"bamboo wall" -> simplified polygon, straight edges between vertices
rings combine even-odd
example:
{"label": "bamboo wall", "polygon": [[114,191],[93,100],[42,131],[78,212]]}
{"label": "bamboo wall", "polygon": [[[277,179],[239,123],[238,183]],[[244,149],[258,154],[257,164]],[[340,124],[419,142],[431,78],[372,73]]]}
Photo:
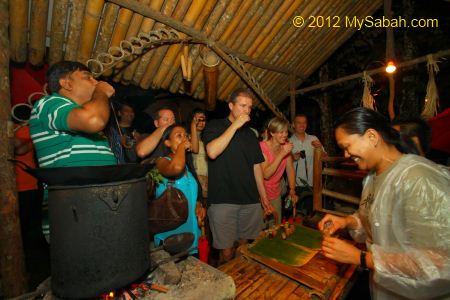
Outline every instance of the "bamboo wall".
{"label": "bamboo wall", "polygon": [[[29,61],[32,65],[39,66],[46,62],[52,64],[62,59],[75,60],[85,63],[90,59],[98,59],[107,67],[102,76],[124,84],[132,84],[146,89],[151,88],[168,90],[173,93],[184,93],[200,99],[211,97],[211,90],[205,87],[204,72],[201,54],[206,46],[204,41],[189,41],[190,36],[180,31],[179,37],[184,43],[156,44],[146,49],[142,48],[142,39],[137,38],[141,34],[149,34],[156,30],[171,29],[168,25],[106,0],[53,0],[53,7],[49,9],[51,0],[33,0],[30,5],[24,0],[10,0],[10,23],[11,59],[16,62]],[[252,59],[284,69],[284,73],[258,67],[244,61],[246,69],[259,83],[269,98],[277,105],[286,98],[291,74],[297,74],[297,81],[308,77],[340,46],[357,30],[343,26],[346,16],[365,17],[375,12],[382,4],[382,0],[340,0],[332,1],[310,0],[130,0],[124,2],[156,11],[194,30],[211,41]],[[222,59],[217,68],[217,98],[224,101],[234,89],[247,85]],[[340,28],[334,28],[325,23],[324,27],[308,27],[308,16],[335,16],[340,18]],[[189,56],[192,60],[192,79],[187,85],[183,78],[180,63],[183,45],[188,45]],[[306,22],[301,28],[293,27],[292,20],[294,16],[302,16]],[[161,39],[167,39],[163,31]],[[44,44],[47,36],[49,43]]]}

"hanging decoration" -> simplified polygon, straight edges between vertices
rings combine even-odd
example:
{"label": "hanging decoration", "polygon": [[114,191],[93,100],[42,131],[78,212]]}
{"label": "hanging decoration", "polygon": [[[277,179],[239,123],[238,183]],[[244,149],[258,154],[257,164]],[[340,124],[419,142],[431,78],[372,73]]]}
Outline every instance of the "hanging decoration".
{"label": "hanging decoration", "polygon": [[364,82],[363,95],[361,101],[361,106],[371,109],[376,111],[376,105],[375,100],[371,93],[371,89],[374,83],[374,80],[369,76],[365,70],[363,73],[363,84]]}
{"label": "hanging decoration", "polygon": [[188,44],[184,44],[186,45],[183,45],[183,52],[180,56],[181,61],[182,75],[184,83],[184,91],[189,94],[191,89],[192,71],[192,58],[189,53],[189,48]]}
{"label": "hanging decoration", "polygon": [[433,55],[427,55],[427,67],[428,71],[429,79],[427,86],[424,106],[421,114],[422,118],[427,120],[437,115],[438,105],[439,107],[439,98],[437,86],[435,80],[435,74],[439,73],[439,68],[436,61],[433,57]]}

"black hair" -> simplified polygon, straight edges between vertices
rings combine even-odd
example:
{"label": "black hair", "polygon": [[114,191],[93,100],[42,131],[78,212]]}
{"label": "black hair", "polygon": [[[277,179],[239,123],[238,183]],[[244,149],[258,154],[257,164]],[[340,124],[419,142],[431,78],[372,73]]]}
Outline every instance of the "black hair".
{"label": "black hair", "polygon": [[252,99],[253,101],[255,98],[255,97],[251,90],[247,88],[238,88],[230,94],[229,98],[229,102],[234,103],[235,103],[238,96],[244,96]]}
{"label": "black hair", "polygon": [[393,121],[391,125],[393,126],[396,125],[400,127],[400,134],[402,137],[412,139],[410,138],[416,137],[419,139],[420,146],[425,154],[430,150],[431,140],[431,128],[429,124],[423,119],[415,117],[417,118],[400,118]]}
{"label": "black hair", "polygon": [[73,61],[62,61],[57,63],[56,63],[49,68],[46,74],[49,89],[53,92],[58,92],[61,88],[61,84],[60,86],[59,80],[64,78],[76,71],[84,71],[91,72],[89,68],[85,65],[79,62]]}
{"label": "black hair", "polygon": [[402,153],[409,153],[418,154],[416,147],[413,144],[411,140],[406,140],[402,139],[398,131],[397,131],[391,127],[387,119],[381,114],[373,110],[363,107],[359,107],[349,111],[337,119],[334,125],[334,129],[341,128],[348,134],[356,134],[363,135],[369,128],[376,130],[382,137],[386,143],[394,146]]}

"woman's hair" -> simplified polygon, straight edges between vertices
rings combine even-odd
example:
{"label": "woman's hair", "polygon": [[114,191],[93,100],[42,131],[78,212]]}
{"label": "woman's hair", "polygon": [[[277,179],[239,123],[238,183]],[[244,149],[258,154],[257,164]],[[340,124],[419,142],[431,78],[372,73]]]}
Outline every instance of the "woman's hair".
{"label": "woman's hair", "polygon": [[289,126],[289,122],[286,120],[282,118],[278,117],[271,118],[267,125],[267,129],[269,133],[272,133],[281,132],[285,130],[288,130]]}
{"label": "woman's hair", "polygon": [[337,119],[334,125],[334,129],[341,128],[348,134],[354,134],[363,135],[369,128],[376,130],[382,137],[385,142],[396,147],[401,153],[409,153],[418,154],[416,148],[411,140],[404,140],[396,130],[391,127],[387,119],[379,113],[373,110],[363,107],[359,107],[349,111]]}

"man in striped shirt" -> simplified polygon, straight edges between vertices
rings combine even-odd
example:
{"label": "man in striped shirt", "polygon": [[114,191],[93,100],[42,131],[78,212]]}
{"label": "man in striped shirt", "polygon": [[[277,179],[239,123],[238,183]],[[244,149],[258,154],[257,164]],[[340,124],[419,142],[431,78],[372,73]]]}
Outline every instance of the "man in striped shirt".
{"label": "man in striped shirt", "polygon": [[105,82],[94,79],[89,69],[81,63],[69,61],[62,61],[51,66],[47,73],[48,86],[53,93],[42,98],[35,103],[30,118],[30,130],[32,139],[35,146],[40,167],[59,167],[113,165],[117,163],[106,137],[102,132],[108,121],[110,112],[109,105],[109,99],[114,93],[114,88]]}

